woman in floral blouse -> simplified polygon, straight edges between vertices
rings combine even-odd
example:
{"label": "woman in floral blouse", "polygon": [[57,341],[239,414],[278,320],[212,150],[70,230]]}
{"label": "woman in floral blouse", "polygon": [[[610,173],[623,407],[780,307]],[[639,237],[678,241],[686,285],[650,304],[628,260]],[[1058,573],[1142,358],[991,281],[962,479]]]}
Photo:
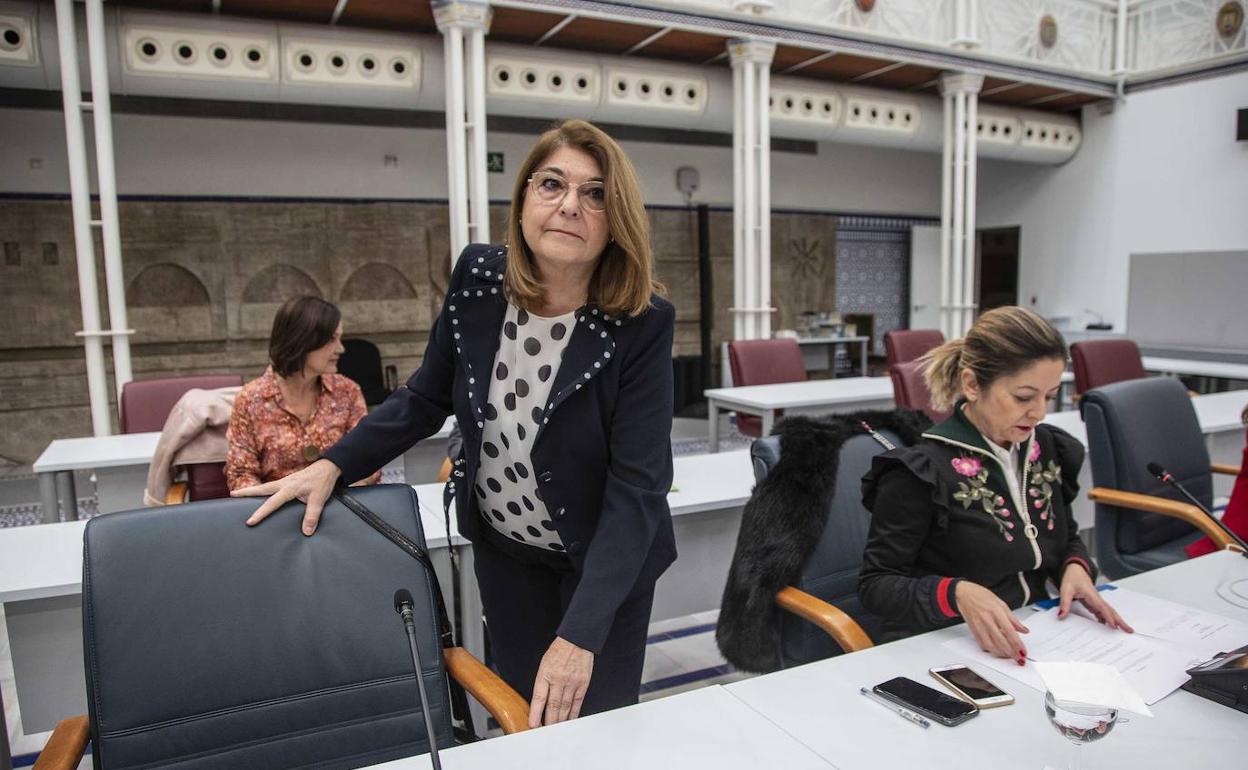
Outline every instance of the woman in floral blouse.
{"label": "woman in floral blouse", "polygon": [[[335,305],[306,295],[284,303],[274,319],[269,346],[270,365],[261,377],[246,384],[236,397],[227,434],[229,447],[226,464],[227,483],[232,490],[280,479],[311,464],[366,415],[366,406],[359,385],[337,372],[337,360],[343,351],[341,313]],[[380,479],[379,471],[359,483],[374,484]]]}
{"label": "woman in floral blouse", "polygon": [[1109,627],[1132,631],[1094,588],[1095,568],[1080,537],[1070,508],[1078,493],[1077,478],[1085,454],[1081,444],[1064,431],[1043,423],[1048,399],[1055,397],[1065,365],[1066,347],[1062,337],[1045,319],[1021,307],[1005,307],[983,313],[964,338],[947,342],[924,357],[925,374],[936,409],[954,408],[950,418],[928,430],[917,445],[880,454],[863,480],[864,503],[873,513],[858,590],[865,608],[883,617],[887,639],[966,621],[982,649],[1025,665],[1026,649],[1019,634],[1028,630],[1010,611],[1047,597],[1047,580],[1060,592],[1059,619],[1067,616],[1073,601],[1079,601]]}

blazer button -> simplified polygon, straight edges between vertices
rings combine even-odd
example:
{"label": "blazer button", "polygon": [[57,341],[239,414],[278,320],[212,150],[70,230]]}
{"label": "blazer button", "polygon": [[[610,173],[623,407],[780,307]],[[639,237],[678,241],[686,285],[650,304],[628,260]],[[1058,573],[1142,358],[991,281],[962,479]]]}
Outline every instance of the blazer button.
{"label": "blazer button", "polygon": [[568,553],[574,556],[579,555],[584,549],[582,543],[579,541],[575,541],[570,543],[568,547]]}
{"label": "blazer button", "polygon": [[566,509],[564,507],[560,507],[555,510],[553,514],[553,518],[557,520],[561,520],[565,517],[566,513]]}
{"label": "blazer button", "polygon": [[544,471],[538,477],[541,482],[546,483],[551,482],[553,478],[553,474],[549,471]]}

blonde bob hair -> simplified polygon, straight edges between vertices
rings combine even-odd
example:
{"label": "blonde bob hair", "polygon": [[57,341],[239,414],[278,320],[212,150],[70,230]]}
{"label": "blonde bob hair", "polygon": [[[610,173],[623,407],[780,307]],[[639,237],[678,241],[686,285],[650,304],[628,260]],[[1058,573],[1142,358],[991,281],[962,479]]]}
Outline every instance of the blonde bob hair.
{"label": "blonde bob hair", "polygon": [[949,410],[962,394],[961,372],[965,369],[970,370],[980,388],[987,388],[998,378],[1012,374],[1042,360],[1067,360],[1067,349],[1063,337],[1048,321],[1034,312],[1018,306],[1006,306],[987,311],[978,318],[964,337],[949,341],[926,354],[920,361],[934,408]]}
{"label": "blonde bob hair", "polygon": [[599,259],[589,287],[589,300],[609,314],[632,316],[640,315],[649,307],[652,293],[663,294],[666,290],[653,278],[649,223],[635,170],[620,146],[601,129],[584,120],[566,120],[542,134],[519,170],[513,189],[507,231],[508,257],[503,285],[511,303],[529,311],[535,310],[543,300],[544,288],[536,273],[534,256],[523,235],[520,220],[525,198],[529,190],[529,178],[557,148],[567,147],[579,149],[594,157],[603,172],[609,240]]}

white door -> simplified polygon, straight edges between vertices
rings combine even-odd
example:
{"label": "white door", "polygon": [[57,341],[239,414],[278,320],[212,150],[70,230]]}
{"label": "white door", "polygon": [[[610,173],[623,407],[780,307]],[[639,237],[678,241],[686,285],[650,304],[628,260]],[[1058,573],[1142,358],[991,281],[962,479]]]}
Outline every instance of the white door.
{"label": "white door", "polygon": [[940,329],[940,263],[941,243],[939,226],[913,226],[911,236],[910,288],[910,329]]}

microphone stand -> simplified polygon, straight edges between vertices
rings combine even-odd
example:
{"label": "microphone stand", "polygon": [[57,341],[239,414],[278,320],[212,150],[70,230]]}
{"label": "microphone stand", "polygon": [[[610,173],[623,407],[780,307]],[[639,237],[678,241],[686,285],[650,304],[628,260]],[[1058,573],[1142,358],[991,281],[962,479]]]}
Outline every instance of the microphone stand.
{"label": "microphone stand", "polygon": [[1179,491],[1188,501],[1199,509],[1238,545],[1241,550],[1241,556],[1248,558],[1248,544],[1219,519],[1168,472],[1163,469],[1157,468],[1162,472],[1158,473],[1150,466],[1149,470],[1155,477]]}
{"label": "microphone stand", "polygon": [[[401,615],[408,639],[419,693],[419,698],[429,743],[430,754],[433,770],[442,770],[433,722],[431,716],[425,684],[423,680],[411,598],[409,594],[400,598],[396,596],[396,608]],[[408,592],[401,590],[404,594]]]}

